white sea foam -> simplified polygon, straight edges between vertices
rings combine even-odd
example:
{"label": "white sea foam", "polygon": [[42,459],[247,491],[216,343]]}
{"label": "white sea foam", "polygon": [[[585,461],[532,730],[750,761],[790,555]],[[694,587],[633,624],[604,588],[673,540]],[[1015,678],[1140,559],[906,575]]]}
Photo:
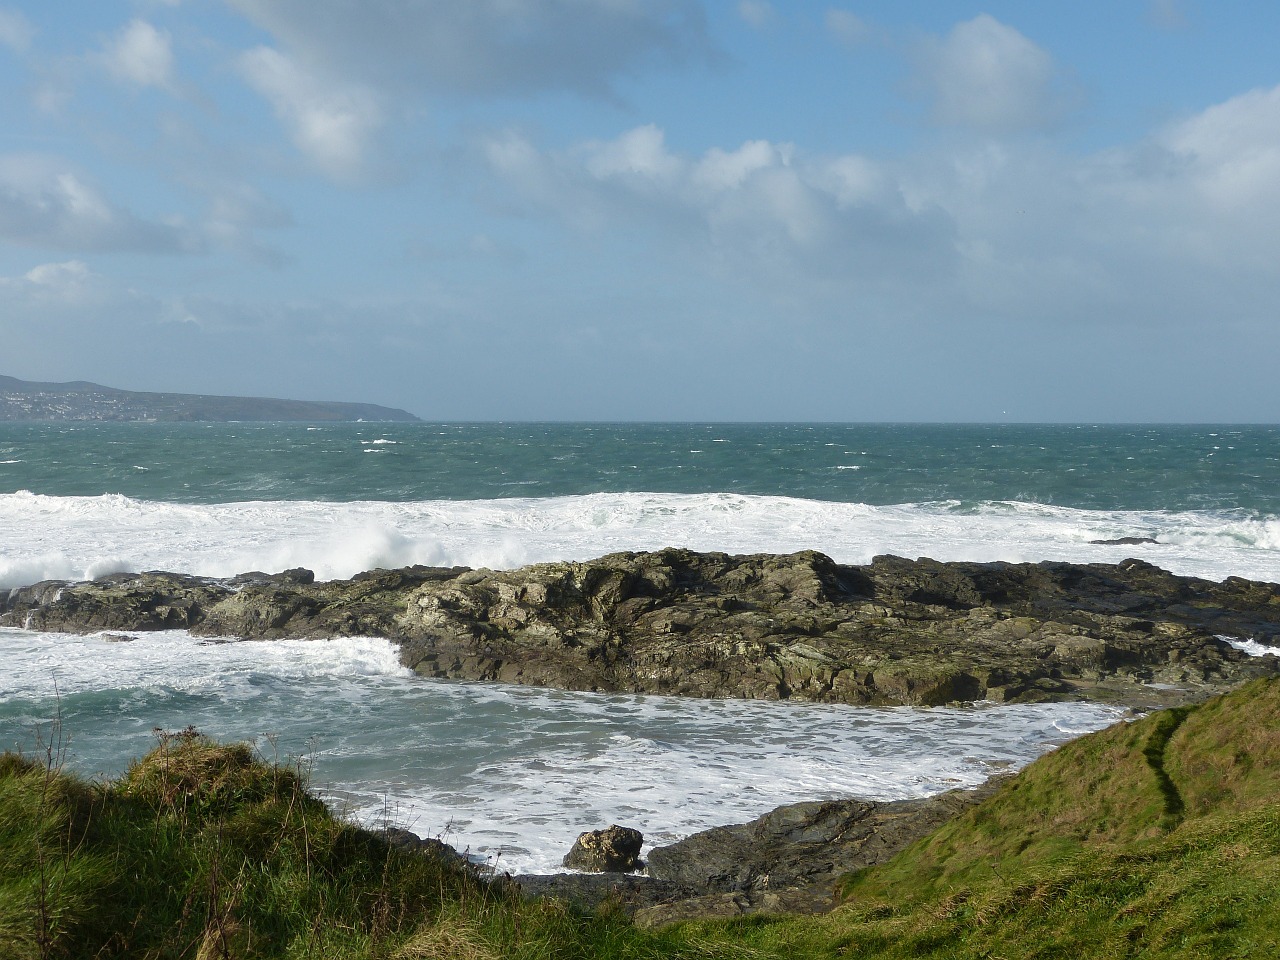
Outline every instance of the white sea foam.
{"label": "white sea foam", "polygon": [[717,824],[746,821],[784,802],[842,796],[887,799],[921,796],[981,782],[994,771],[1019,767],[1057,743],[1115,721],[1119,710],[1085,703],[916,710],[590,694],[498,685],[429,681],[414,677],[400,666],[390,642],[365,639],[210,644],[180,632],[132,635],[126,643],[105,634],[81,637],[0,629],[0,745],[34,749],[37,729],[46,740],[54,736],[49,719],[60,711],[70,764],[86,774],[114,774],[154,744],[152,728],[180,729],[190,724],[219,738],[253,740],[267,757],[305,756],[313,768],[313,782],[328,798],[368,822],[388,817],[424,835],[438,835],[509,870],[553,870],[579,832],[616,822],[638,826],[652,843],[664,843]]}
{"label": "white sea foam", "polygon": [[1280,647],[1263,644],[1253,639],[1245,639],[1222,635],[1218,635],[1218,638],[1233,647],[1253,657],[1270,656],[1280,657]]}
{"label": "white sea foam", "polygon": [[[22,492],[0,495],[0,589],[48,578],[83,579],[107,572],[163,569],[215,576],[305,566],[324,579],[347,577],[366,569],[416,563],[501,568],[548,560],[589,559],[609,552],[678,546],[735,553],[819,550],[844,563],[864,563],[881,553],[946,560],[1112,562],[1135,555],[1177,573],[1219,579],[1232,575],[1267,580],[1280,580],[1280,520],[1238,511],[1166,512],[1091,511],[1017,502],[997,502],[969,508],[953,502],[882,506],[722,493],[697,495],[635,493],[468,501],[369,502],[265,501],[202,505],[141,501],[121,496],[55,497]],[[1106,546],[1089,542],[1134,535],[1156,538],[1157,544]]]}

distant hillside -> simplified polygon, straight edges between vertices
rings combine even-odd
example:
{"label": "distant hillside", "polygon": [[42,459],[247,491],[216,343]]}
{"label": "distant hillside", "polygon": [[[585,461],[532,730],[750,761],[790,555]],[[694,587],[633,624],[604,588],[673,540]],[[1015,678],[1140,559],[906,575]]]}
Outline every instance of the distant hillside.
{"label": "distant hillside", "polygon": [[0,421],[157,421],[180,422],[278,421],[417,421],[417,417],[403,410],[373,404],[301,401],[267,398],[218,396],[128,391],[88,382],[52,383],[30,382],[0,375]]}

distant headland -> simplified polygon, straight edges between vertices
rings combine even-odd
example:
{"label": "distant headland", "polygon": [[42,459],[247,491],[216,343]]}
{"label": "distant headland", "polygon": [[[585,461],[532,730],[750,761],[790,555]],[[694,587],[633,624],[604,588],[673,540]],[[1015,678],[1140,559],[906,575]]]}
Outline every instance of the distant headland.
{"label": "distant headland", "polygon": [[319,421],[415,421],[419,418],[403,410],[373,404],[129,391],[83,381],[60,383],[29,382],[0,374],[0,421],[146,422]]}

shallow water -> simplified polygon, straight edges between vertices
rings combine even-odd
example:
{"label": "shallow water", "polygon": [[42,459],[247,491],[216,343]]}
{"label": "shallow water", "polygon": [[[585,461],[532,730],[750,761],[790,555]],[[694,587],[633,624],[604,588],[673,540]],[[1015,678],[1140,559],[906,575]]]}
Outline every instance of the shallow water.
{"label": "shallow water", "polygon": [[423,835],[439,836],[508,871],[554,870],[578,833],[617,822],[642,829],[650,843],[665,843],[713,825],[749,820],[784,802],[844,796],[890,799],[929,795],[952,787],[977,785],[994,771],[1020,767],[1056,743],[1115,721],[1119,710],[1087,704],[980,706],[964,709],[861,708],[819,705],[572,693],[514,686],[425,680],[400,667],[391,643],[372,639],[212,643],[178,632],[133,635],[131,642],[0,629],[0,744],[35,752],[56,733],[51,720],[60,715],[65,761],[88,776],[112,776],[155,744],[153,728],[180,729],[190,724],[218,738],[250,740],[267,758],[302,758],[323,796],[368,823],[388,818]]}

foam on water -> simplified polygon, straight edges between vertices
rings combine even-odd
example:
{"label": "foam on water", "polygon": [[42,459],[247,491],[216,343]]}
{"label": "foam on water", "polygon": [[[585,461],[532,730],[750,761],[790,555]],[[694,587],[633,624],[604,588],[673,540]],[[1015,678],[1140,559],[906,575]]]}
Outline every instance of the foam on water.
{"label": "foam on water", "polygon": [[579,832],[617,822],[638,826],[652,842],[664,843],[712,825],[749,820],[781,803],[835,796],[887,799],[928,795],[951,787],[976,785],[994,771],[1021,766],[1056,743],[1108,724],[1120,715],[1115,709],[1085,703],[914,710],[571,693],[531,688],[421,680],[400,667],[391,643],[370,639],[213,643],[178,632],[135,634],[125,643],[107,634],[81,637],[0,629],[0,745],[32,750],[53,736],[52,717],[60,713],[70,765],[86,774],[112,775],[154,745],[152,728],[179,729],[189,724],[219,738],[252,740],[267,757],[304,757],[326,797],[369,822],[388,817],[424,835],[438,835],[511,871],[553,870]]}
{"label": "foam on water", "polygon": [[[1112,562],[1135,555],[1177,573],[1219,579],[1232,575],[1267,580],[1280,579],[1280,520],[1241,510],[1160,512],[1086,510],[1010,501],[965,505],[954,501],[886,506],[724,493],[710,494],[616,493],[500,500],[381,502],[258,501],[206,505],[142,501],[118,495],[59,497],[22,492],[0,495],[0,587],[22,586],[43,579],[85,579],[110,572],[161,569],[214,576],[306,566],[323,579],[347,577],[366,569],[414,564],[509,568],[532,562],[591,558],[618,550],[650,550],[670,546],[743,553],[817,549],[844,563],[864,563],[882,552],[947,560]],[[1152,537],[1160,542],[1135,546],[1101,546],[1089,542],[1126,536]]]}
{"label": "foam on water", "polygon": [[1263,644],[1253,639],[1244,639],[1222,635],[1218,635],[1218,638],[1233,647],[1253,657],[1270,656],[1280,657],[1280,647]]}

